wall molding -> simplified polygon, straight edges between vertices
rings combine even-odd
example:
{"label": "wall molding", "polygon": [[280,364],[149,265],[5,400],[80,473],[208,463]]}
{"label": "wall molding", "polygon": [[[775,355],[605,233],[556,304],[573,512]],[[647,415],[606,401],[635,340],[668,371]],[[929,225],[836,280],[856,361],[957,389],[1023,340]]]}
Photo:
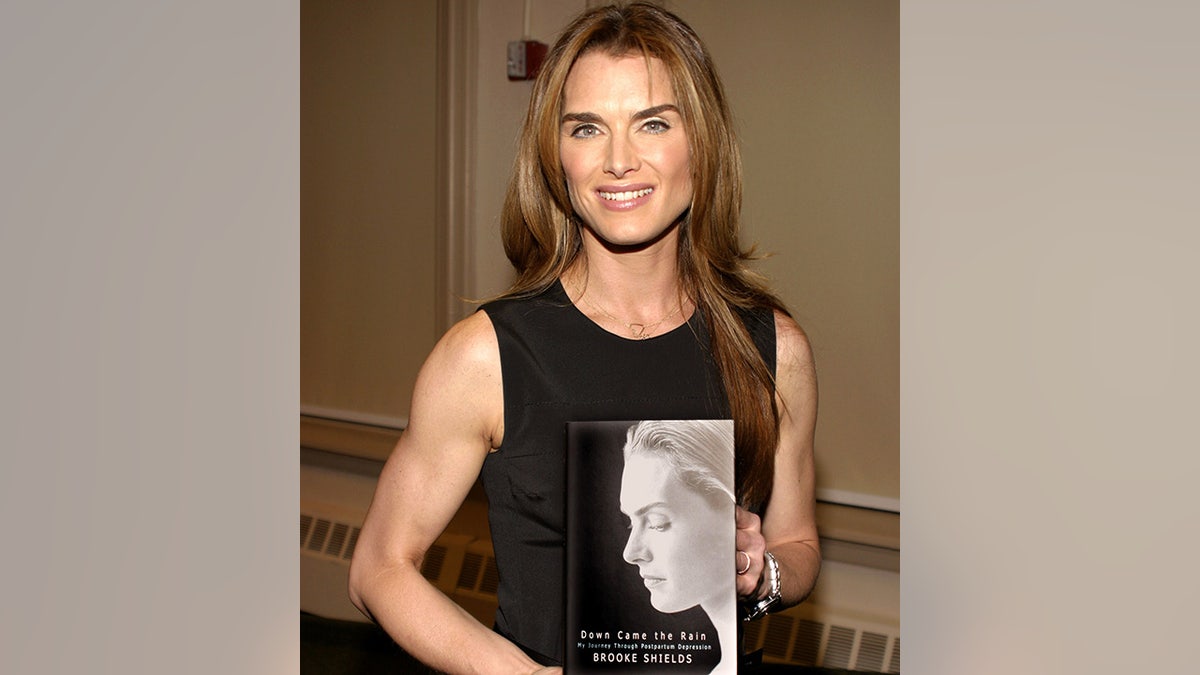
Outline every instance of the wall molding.
{"label": "wall molding", "polygon": [[825,488],[816,488],[816,499],[822,502],[860,507],[899,514],[901,511],[899,499],[857,492]]}
{"label": "wall molding", "polygon": [[301,451],[307,447],[349,457],[379,462],[381,468],[399,439],[403,429],[394,426],[372,424],[349,420],[344,417],[311,414],[314,408],[306,407],[300,414],[300,441]]}
{"label": "wall molding", "polygon": [[477,54],[477,0],[438,0],[436,163],[436,247],[438,254],[435,263],[435,328],[439,337],[466,315],[468,298],[474,282],[473,237],[469,221],[473,202],[474,125],[475,121],[475,81]]}

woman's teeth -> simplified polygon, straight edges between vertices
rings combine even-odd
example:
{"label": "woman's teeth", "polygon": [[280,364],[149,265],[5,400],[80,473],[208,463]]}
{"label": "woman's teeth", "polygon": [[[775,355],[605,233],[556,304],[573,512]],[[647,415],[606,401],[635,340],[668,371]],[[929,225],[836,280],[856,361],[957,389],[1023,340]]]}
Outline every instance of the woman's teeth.
{"label": "woman's teeth", "polygon": [[619,192],[598,192],[599,196],[603,199],[611,201],[628,201],[650,194],[654,188],[645,188],[640,190]]}

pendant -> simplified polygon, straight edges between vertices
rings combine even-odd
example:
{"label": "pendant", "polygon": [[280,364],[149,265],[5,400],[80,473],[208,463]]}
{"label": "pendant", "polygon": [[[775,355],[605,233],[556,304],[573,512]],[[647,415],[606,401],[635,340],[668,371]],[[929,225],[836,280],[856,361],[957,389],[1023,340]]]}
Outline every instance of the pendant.
{"label": "pendant", "polygon": [[645,339],[648,337],[645,333],[646,328],[644,324],[636,323],[631,324],[627,324],[628,328],[632,331],[634,339]]}

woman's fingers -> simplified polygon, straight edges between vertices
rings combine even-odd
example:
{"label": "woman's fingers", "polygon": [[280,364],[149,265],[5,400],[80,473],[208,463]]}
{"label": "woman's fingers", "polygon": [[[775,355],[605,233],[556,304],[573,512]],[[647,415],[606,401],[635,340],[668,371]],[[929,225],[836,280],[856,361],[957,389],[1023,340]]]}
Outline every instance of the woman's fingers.
{"label": "woman's fingers", "polygon": [[761,520],[757,515],[738,506],[736,509],[735,558],[736,586],[738,597],[749,597],[757,593],[764,568],[765,539],[761,532]]}

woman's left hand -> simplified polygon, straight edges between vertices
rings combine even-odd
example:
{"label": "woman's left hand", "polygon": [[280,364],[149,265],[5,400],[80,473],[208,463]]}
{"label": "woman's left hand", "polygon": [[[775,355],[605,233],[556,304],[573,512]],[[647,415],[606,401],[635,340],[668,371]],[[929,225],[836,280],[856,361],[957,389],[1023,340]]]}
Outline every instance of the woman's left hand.
{"label": "woman's left hand", "polygon": [[761,521],[758,515],[744,509],[740,506],[736,506],[735,564],[737,596],[746,599],[752,598],[756,599],[763,575],[766,546],[765,539],[761,531]]}

